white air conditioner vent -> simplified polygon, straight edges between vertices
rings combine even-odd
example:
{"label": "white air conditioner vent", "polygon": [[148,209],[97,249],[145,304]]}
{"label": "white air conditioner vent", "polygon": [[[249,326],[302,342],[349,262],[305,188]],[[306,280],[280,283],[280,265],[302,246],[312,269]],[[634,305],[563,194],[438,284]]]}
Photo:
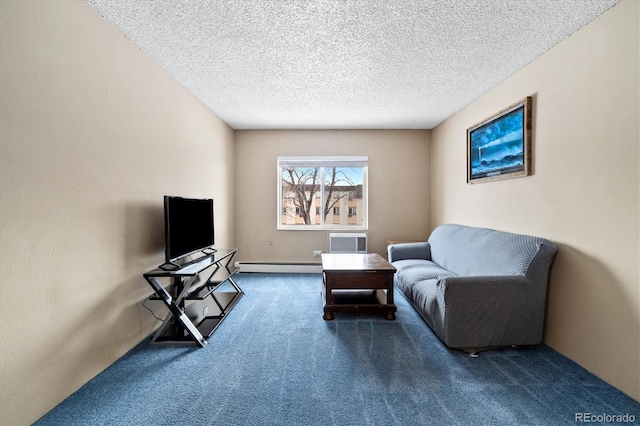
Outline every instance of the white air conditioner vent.
{"label": "white air conditioner vent", "polygon": [[367,253],[367,235],[363,233],[330,233],[329,238],[329,249],[330,253]]}

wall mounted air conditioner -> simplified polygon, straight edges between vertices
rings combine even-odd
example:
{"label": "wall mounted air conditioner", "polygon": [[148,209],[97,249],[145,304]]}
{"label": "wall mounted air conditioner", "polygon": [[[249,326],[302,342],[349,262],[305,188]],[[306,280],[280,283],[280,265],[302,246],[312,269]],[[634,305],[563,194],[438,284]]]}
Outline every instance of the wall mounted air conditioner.
{"label": "wall mounted air conditioner", "polygon": [[329,249],[330,253],[367,253],[367,235],[364,233],[329,233]]}

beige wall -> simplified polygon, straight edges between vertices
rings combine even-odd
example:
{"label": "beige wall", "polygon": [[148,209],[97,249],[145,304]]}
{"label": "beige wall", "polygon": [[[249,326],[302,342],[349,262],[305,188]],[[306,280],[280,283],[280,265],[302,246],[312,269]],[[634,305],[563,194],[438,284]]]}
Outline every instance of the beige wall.
{"label": "beige wall", "polygon": [[[547,344],[636,399],[640,399],[639,231],[639,152],[639,2],[624,0],[616,6],[433,130],[432,135],[432,225],[454,222],[542,236],[558,242],[560,250],[552,271],[546,339]],[[534,176],[473,185],[466,184],[466,129],[527,95],[533,95],[533,140]]]}
{"label": "beige wall", "polygon": [[162,195],[206,196],[216,198],[217,243],[232,246],[232,196],[233,131],[82,1],[1,1],[0,6],[0,39],[2,44],[0,62],[0,296],[0,424],[30,424],[149,335],[158,324],[140,304],[152,292],[140,274],[164,261]]}
{"label": "beige wall", "polygon": [[[387,239],[403,239],[424,238],[428,235],[429,213],[429,187],[428,183],[429,161],[429,131],[355,130],[314,131],[310,130],[277,131],[237,131],[235,140],[236,148],[236,242],[239,248],[238,259],[248,261],[320,261],[312,256],[314,250],[328,251],[328,231],[276,231],[277,219],[277,156],[332,156],[365,155],[369,157],[369,251],[385,254]],[[268,245],[271,238],[275,244]]]}

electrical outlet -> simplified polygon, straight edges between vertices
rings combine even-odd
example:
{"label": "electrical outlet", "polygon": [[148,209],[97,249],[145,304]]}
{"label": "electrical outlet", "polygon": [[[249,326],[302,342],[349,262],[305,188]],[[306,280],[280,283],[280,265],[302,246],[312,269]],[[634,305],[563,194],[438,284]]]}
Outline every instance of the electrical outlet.
{"label": "electrical outlet", "polygon": [[274,246],[274,238],[272,237],[273,238],[269,238],[268,243],[270,246]]}
{"label": "electrical outlet", "polygon": [[322,252],[321,250],[314,250],[313,255],[315,256],[313,257],[317,257],[321,256]]}
{"label": "electrical outlet", "polygon": [[203,309],[203,316],[206,316],[209,310],[209,306],[207,304]]}

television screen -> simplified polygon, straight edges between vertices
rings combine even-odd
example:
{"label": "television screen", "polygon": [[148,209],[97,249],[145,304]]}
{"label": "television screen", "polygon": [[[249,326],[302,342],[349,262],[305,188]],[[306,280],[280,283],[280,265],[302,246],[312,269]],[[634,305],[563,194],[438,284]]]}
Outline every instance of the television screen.
{"label": "television screen", "polygon": [[165,248],[166,262],[170,263],[175,260],[214,245],[214,218],[213,199],[194,199],[169,196],[165,196],[164,201],[165,225]]}

